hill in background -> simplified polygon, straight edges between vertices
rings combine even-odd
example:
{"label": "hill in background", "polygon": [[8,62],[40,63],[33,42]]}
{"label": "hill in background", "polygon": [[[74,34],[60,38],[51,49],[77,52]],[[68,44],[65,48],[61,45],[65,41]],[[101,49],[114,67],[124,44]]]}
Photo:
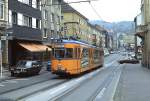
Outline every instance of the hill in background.
{"label": "hill in background", "polygon": [[104,27],[105,29],[109,30],[113,30],[115,32],[120,33],[124,33],[129,34],[134,33],[135,25],[134,27],[134,22],[132,21],[128,21],[114,22],[112,23],[98,20],[93,20],[95,21],[90,21],[90,23],[95,24],[97,24]]}

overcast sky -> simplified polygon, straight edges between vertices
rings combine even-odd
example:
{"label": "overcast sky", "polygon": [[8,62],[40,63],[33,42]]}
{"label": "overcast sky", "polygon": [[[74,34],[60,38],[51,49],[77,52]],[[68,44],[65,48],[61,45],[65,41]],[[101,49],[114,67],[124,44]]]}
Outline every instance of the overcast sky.
{"label": "overcast sky", "polygon": [[[94,5],[94,7],[100,16],[100,17],[97,15],[95,13],[92,9],[92,7],[88,4],[90,3],[86,3],[84,2],[85,3],[71,4],[72,8],[73,7],[90,20],[99,20],[101,19],[108,22],[112,22],[125,21],[133,21],[135,16],[139,14],[140,12],[140,4],[141,0],[100,0],[96,1],[92,1],[91,3],[93,7]],[[82,0],[64,0],[67,2],[80,1],[84,1]]]}

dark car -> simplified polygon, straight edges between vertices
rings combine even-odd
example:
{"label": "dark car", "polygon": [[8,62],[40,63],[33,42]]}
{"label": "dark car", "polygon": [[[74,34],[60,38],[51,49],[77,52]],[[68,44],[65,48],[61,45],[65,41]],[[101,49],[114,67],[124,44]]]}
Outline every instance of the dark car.
{"label": "dark car", "polygon": [[36,61],[26,60],[22,60],[18,62],[15,68],[11,68],[11,74],[12,76],[21,75],[26,75],[24,76],[29,75],[38,75],[42,67],[42,65],[41,61]]}
{"label": "dark car", "polygon": [[48,61],[47,64],[47,71],[51,71],[51,61]]}

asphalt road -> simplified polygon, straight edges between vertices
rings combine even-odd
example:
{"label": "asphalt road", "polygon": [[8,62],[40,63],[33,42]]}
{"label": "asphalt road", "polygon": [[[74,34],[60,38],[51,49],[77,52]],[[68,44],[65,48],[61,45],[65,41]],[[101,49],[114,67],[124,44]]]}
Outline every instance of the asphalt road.
{"label": "asphalt road", "polygon": [[[100,101],[101,97],[102,96],[103,96],[104,91],[109,85],[112,81],[115,73],[117,71],[119,71],[119,66],[118,68],[119,64],[117,62],[121,57],[120,55],[114,54],[112,55],[108,57],[107,56],[107,61],[104,63],[107,65],[106,69],[103,70],[99,72],[100,73],[95,76],[96,77],[91,78],[87,81],[83,83],[83,84],[69,92],[65,95],[57,99],[57,101],[91,101],[95,100],[96,101]],[[99,98],[95,98],[97,97],[99,93],[102,93],[98,96],[100,96]],[[109,101],[107,100],[101,100],[102,101]],[[108,96],[110,95],[109,93]],[[108,65],[109,64],[111,65]]]}
{"label": "asphalt road", "polygon": [[[46,90],[65,82],[69,81],[69,80],[62,78],[60,78],[56,75],[54,75],[49,72],[44,72],[39,75],[30,77],[22,78],[15,78],[10,80],[6,80],[2,82],[0,82],[0,99],[4,98],[13,99],[20,99],[24,97],[29,96],[37,92]],[[62,96],[61,100],[68,101],[73,101],[72,97],[73,98],[77,98],[75,101],[87,101],[85,100],[90,98],[86,98],[82,97],[84,95],[85,93],[85,96],[92,96],[92,95],[95,91],[96,90],[102,86],[103,86],[102,82],[109,78],[108,76],[112,75],[112,72],[117,65],[116,60],[117,60],[122,57],[121,56],[117,54],[112,54],[109,56],[105,57],[105,61],[104,66],[108,67],[112,67],[113,68],[109,68],[104,71],[100,71],[102,72],[98,74],[100,75],[95,76],[95,78],[92,78],[83,84],[74,91],[69,94],[67,94],[67,98],[65,95],[65,100]],[[76,97],[80,95],[81,97],[80,97]],[[112,65],[113,62],[113,67]],[[79,99],[80,98],[81,98],[81,100]]]}

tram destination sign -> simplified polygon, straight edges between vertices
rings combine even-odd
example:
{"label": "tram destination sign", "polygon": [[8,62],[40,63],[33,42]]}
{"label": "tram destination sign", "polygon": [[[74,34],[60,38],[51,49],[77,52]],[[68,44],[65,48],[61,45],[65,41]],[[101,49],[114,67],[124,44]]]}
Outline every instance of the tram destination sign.
{"label": "tram destination sign", "polygon": [[56,43],[55,47],[64,47],[64,45],[62,44],[57,45]]}

